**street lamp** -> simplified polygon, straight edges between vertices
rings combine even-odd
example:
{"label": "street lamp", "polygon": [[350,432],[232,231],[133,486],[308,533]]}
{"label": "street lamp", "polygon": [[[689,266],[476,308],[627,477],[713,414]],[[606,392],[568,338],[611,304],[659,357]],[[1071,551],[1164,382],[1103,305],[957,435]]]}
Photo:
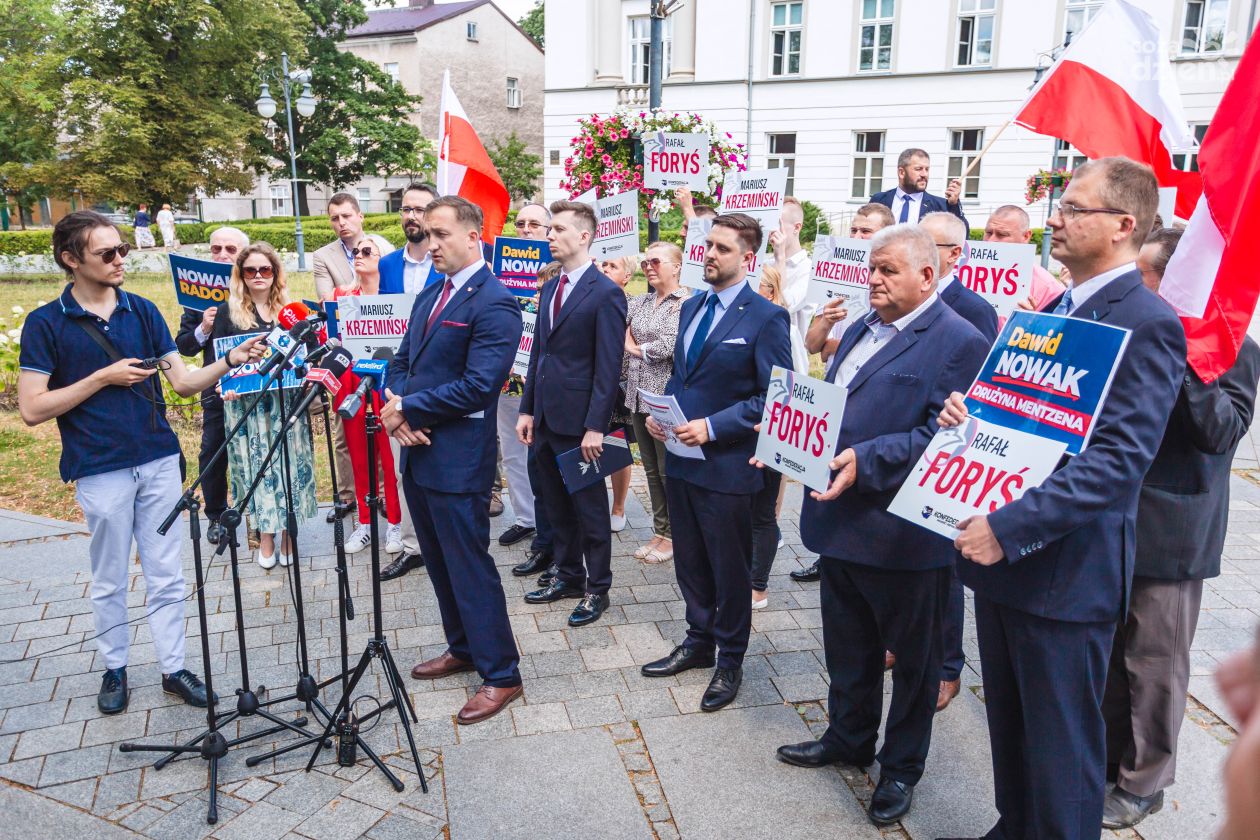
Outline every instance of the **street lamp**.
{"label": "street lamp", "polygon": [[299,181],[297,173],[292,95],[292,85],[302,84],[303,89],[295,104],[300,117],[308,118],[314,114],[317,103],[311,89],[311,76],[309,71],[301,70],[290,71],[287,54],[282,52],[280,73],[273,68],[263,68],[259,73],[261,78],[260,95],[255,104],[257,112],[265,120],[270,120],[277,112],[277,102],[270,94],[270,82],[278,80],[282,86],[288,129],[288,142],[291,170],[291,196],[293,213],[295,221],[296,243],[299,270],[305,270],[305,251],[299,204],[297,198],[297,188]]}

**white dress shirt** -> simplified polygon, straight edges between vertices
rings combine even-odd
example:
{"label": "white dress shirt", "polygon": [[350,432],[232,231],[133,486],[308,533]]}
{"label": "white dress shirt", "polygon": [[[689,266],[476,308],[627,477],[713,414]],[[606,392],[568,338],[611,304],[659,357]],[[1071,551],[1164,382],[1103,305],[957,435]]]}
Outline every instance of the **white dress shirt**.
{"label": "white dress shirt", "polygon": [[956,279],[956,275],[952,270],[949,274],[939,279],[937,283],[936,292],[939,294],[946,290]]}
{"label": "white dress shirt", "polygon": [[[447,306],[455,302],[460,291],[470,278],[486,265],[485,260],[479,257],[472,263],[447,279],[452,285],[452,290],[445,304]],[[435,307],[443,300],[440,293],[434,305]],[[430,319],[433,315],[433,310],[430,310]]]}
{"label": "white dress shirt", "polygon": [[784,307],[788,311],[792,324],[801,335],[805,334],[816,310],[816,305],[806,301],[812,272],[812,264],[809,253],[802,249],[785,259],[780,289]]}
{"label": "white dress shirt", "polygon": [[1101,290],[1112,281],[1125,273],[1136,270],[1136,262],[1129,262],[1097,275],[1084,282],[1075,282],[1071,289],[1071,307],[1067,315],[1074,315],[1080,305]]}
{"label": "white dress shirt", "polygon": [[[685,359],[708,304],[709,297],[714,297],[718,302],[713,311],[713,318],[708,330],[708,336],[712,336],[721,320],[747,284],[746,281],[734,284],[720,292],[715,292],[711,289],[704,293],[705,297],[695,315],[686,329],[682,346]],[[708,436],[710,440],[717,440],[710,420],[705,418]]]}
{"label": "white dress shirt", "polygon": [[[561,291],[560,305],[561,311],[577,284],[584,276],[586,272],[594,266],[594,261],[584,264],[580,267],[572,272],[565,272],[562,268],[561,275],[567,275],[568,280]],[[554,298],[550,306],[554,307]]]}
{"label": "white dress shirt", "polygon": [[425,287],[432,268],[432,256],[426,249],[423,259],[418,261],[412,258],[408,249],[404,245],[403,252],[404,269],[403,277],[404,292],[410,294],[419,294]]}
{"label": "white dress shirt", "polygon": [[847,387],[863,365],[868,361],[893,338],[908,327],[939,299],[938,293],[933,292],[925,301],[908,314],[889,324],[883,323],[876,311],[872,309],[862,320],[867,329],[859,339],[850,352],[842,360],[832,381]]}
{"label": "white dress shirt", "polygon": [[894,222],[900,221],[903,204],[906,198],[910,198],[910,207],[907,220],[911,224],[919,221],[924,192],[912,193],[906,193],[898,186],[895,194],[893,204],[891,208]]}

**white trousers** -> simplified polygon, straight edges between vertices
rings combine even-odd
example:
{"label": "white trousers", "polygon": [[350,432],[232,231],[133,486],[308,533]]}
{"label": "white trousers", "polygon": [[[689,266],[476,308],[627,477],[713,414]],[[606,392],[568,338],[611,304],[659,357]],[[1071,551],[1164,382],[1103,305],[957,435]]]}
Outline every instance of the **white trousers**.
{"label": "white trousers", "polygon": [[497,433],[508,492],[517,524],[529,528],[535,527],[535,499],[529,479],[527,462],[528,454],[527,447],[518,440],[516,426],[519,416],[521,396],[499,395],[497,414]]}
{"label": "white trousers", "polygon": [[134,467],[78,479],[76,494],[91,533],[90,552],[92,575],[91,596],[99,649],[108,670],[126,666],[131,628],[126,624],[130,561],[133,542],[137,546],[147,591],[144,613],[149,613],[148,621],[163,674],[171,674],[184,668],[185,650],[185,584],[181,558],[181,545],[185,535],[176,524],[164,537],[156,530],[182,493],[178,455],[171,455]]}
{"label": "white trousers", "polygon": [[403,474],[401,464],[401,445],[395,437],[390,436],[389,440],[394,462],[395,473],[398,483],[398,497],[400,501],[401,515],[401,539],[404,554],[417,555],[421,554],[410,510],[403,489]]}

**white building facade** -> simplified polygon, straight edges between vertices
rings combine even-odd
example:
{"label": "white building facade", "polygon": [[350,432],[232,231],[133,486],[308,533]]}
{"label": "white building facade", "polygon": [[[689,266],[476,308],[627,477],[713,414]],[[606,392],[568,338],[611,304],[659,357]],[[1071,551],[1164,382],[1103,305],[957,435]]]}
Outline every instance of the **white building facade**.
{"label": "white building facade", "polygon": [[[932,155],[931,192],[943,194],[948,177],[959,174],[1023,102],[1040,66],[1048,67],[1052,52],[1096,13],[1103,0],[687,0],[666,22],[664,109],[699,112],[749,147],[751,167],[788,166],[790,193],[821,206],[826,215],[842,220],[876,192],[896,187],[896,155],[906,147],[921,147]],[[545,191],[548,201],[562,197],[563,164],[578,118],[623,107],[646,109],[648,0],[548,0],[546,7],[546,57],[544,113]],[[1256,5],[1252,0],[1136,0],[1160,20],[1189,121],[1201,138],[1255,25]],[[964,208],[973,226],[982,225],[990,210],[1007,202],[1023,206],[1028,176],[1052,165],[1056,141],[1011,125],[1002,132],[964,187]],[[1045,201],[1028,207],[1035,226],[1044,222]],[[1071,166],[1083,159],[1069,147],[1060,154],[1060,164]],[[1197,165],[1192,150],[1175,158],[1186,169]]]}

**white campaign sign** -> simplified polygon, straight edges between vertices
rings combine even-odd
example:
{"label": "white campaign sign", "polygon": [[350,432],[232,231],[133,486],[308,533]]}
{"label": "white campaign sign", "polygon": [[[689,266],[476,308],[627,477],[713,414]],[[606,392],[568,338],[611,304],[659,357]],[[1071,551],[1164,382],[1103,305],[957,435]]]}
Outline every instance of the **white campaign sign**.
{"label": "white campaign sign", "polygon": [[939,429],[889,507],[889,512],[950,539],[958,535],[958,523],[971,516],[986,515],[1021,497],[1029,489],[1039,485],[1051,474],[1066,450],[1066,444],[981,420],[972,415],[959,426]]}
{"label": "white campaign sign", "polygon": [[590,252],[592,257],[597,260],[612,259],[639,254],[638,190],[631,190],[595,202],[594,207],[597,220],[597,230]]}
{"label": "white campaign sign", "polygon": [[761,266],[765,263],[770,233],[779,227],[788,170],[784,168],[730,173],[724,183],[720,214],[745,213],[759,222],[763,234],[761,246],[753,263],[749,268],[748,278],[754,285],[759,280]]}
{"label": "white campaign sign", "polygon": [[415,297],[412,293],[368,296],[345,296],[338,298],[338,332],[343,345],[352,355],[355,360],[370,360],[377,349],[384,347],[397,351],[406,332]]}
{"label": "white campaign sign", "polygon": [[680,274],[680,284],[690,288],[706,290],[709,288],[704,278],[705,240],[712,226],[712,219],[693,219],[689,224],[683,255],[683,262]]}
{"label": "white campaign sign", "polygon": [[998,318],[1006,318],[1017,308],[1017,304],[1030,296],[1033,267],[1036,263],[1036,248],[1033,244],[969,241],[966,245],[963,257],[955,268],[955,277],[994,306]]}
{"label": "white campaign sign", "polygon": [[688,132],[676,133],[651,132],[643,134],[644,170],[644,187],[649,189],[672,190],[684,186],[694,193],[705,193],[709,191],[708,176],[710,148],[707,134]]}
{"label": "white campaign sign", "polygon": [[834,456],[847,396],[847,389],[828,382],[797,374],[776,365],[772,370],[755,453],[756,459],[786,476],[800,481],[807,487],[821,492],[826,490],[831,480],[830,462]]}
{"label": "white campaign sign", "polygon": [[527,375],[530,356],[533,346],[537,314],[522,311],[523,331],[511,371],[512,373],[523,377]]}
{"label": "white campaign sign", "polygon": [[822,306],[838,298],[843,299],[850,318],[861,317],[869,308],[869,241],[835,236],[818,236],[813,252],[814,272],[807,290],[806,300]]}

